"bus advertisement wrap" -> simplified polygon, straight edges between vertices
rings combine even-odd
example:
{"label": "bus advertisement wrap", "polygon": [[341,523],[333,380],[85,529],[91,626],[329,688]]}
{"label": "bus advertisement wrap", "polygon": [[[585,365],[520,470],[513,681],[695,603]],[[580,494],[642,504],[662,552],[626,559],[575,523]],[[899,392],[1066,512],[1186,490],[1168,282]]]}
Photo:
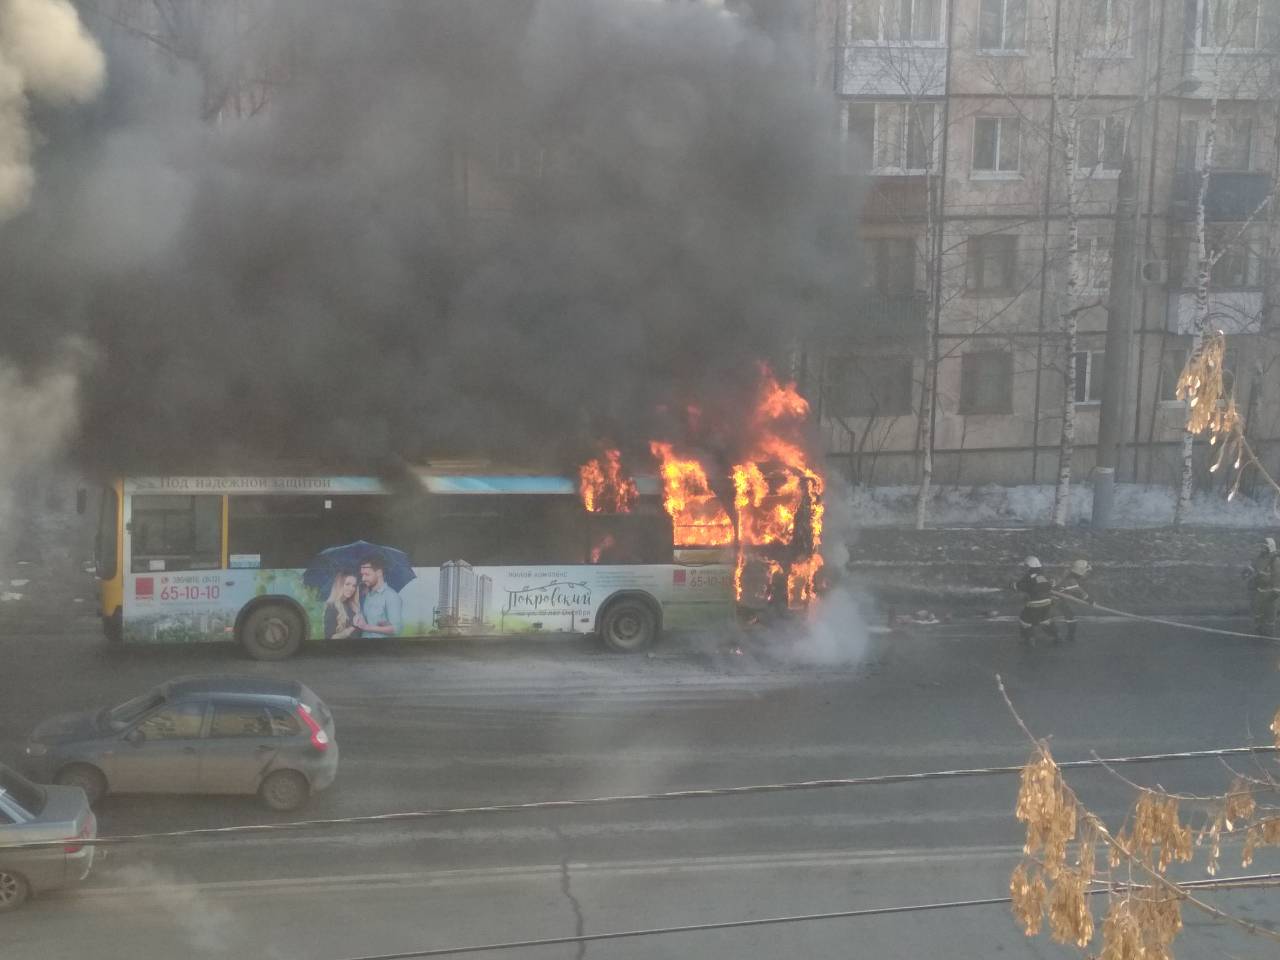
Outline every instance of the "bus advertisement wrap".
{"label": "bus advertisement wrap", "polygon": [[127,576],[124,601],[124,641],[139,644],[231,640],[239,612],[257,598],[274,597],[293,599],[306,614],[312,640],[489,636],[541,632],[588,633],[594,631],[600,605],[620,590],[648,592],[662,607],[664,628],[674,630],[701,627],[732,617],[732,569],[725,565],[688,567],[670,564],[611,566],[478,566],[461,557],[436,567],[412,567],[400,550],[361,542],[323,551],[306,569],[251,569],[248,557],[224,570],[134,573]]}

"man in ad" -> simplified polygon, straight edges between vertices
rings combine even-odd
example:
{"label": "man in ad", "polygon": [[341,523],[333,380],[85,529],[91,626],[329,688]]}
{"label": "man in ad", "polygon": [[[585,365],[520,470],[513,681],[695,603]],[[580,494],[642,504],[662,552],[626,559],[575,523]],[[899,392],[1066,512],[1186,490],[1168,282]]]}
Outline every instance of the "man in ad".
{"label": "man in ad", "polygon": [[372,554],[361,562],[360,573],[363,592],[360,611],[354,623],[362,632],[362,638],[374,638],[399,635],[403,625],[401,597],[385,582],[385,560],[379,554]]}

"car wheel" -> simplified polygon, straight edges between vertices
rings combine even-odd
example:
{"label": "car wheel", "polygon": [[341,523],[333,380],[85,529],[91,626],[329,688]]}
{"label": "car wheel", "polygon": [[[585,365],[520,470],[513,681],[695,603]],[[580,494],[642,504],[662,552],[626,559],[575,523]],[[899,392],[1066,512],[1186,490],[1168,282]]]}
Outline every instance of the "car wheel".
{"label": "car wheel", "polygon": [[255,609],[244,621],[240,630],[240,642],[251,658],[263,661],[273,661],[284,660],[296,653],[302,643],[305,626],[303,619],[293,608],[279,603],[270,603]]}
{"label": "car wheel", "polygon": [[54,778],[54,782],[60,785],[80,787],[85,793],[90,806],[94,806],[107,794],[107,785],[105,777],[99,769],[87,764],[71,764],[58,771]]}
{"label": "car wheel", "polygon": [[645,649],[652,644],[657,634],[657,618],[649,605],[638,599],[622,599],[610,605],[606,610],[601,621],[601,634],[608,647],[621,652],[634,652]]}
{"label": "car wheel", "polygon": [[22,875],[0,867],[0,912],[6,912],[14,910],[21,906],[30,896],[30,886],[28,882]]}
{"label": "car wheel", "polygon": [[272,773],[265,778],[260,787],[259,795],[264,804],[272,810],[279,812],[286,812],[298,809],[306,803],[310,793],[309,783],[302,774],[291,770],[280,770]]}

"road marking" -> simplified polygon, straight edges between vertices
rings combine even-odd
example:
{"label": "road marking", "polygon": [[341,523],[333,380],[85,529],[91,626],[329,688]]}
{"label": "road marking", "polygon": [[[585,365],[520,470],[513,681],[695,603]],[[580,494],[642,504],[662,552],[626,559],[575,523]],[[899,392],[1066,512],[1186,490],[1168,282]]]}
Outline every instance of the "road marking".
{"label": "road marking", "polygon": [[[380,873],[142,885],[90,886],[64,892],[59,896],[97,902],[121,898],[171,897],[175,894],[226,897],[258,896],[266,892],[285,894],[355,886],[420,887],[554,880],[558,883],[563,866],[559,862],[530,865],[387,873]],[[1017,861],[1022,849],[1015,845],[954,848],[890,849],[719,856],[645,860],[569,862],[569,870],[578,877],[634,876],[648,874],[742,872],[788,869],[829,869],[938,864],[936,863]]]}

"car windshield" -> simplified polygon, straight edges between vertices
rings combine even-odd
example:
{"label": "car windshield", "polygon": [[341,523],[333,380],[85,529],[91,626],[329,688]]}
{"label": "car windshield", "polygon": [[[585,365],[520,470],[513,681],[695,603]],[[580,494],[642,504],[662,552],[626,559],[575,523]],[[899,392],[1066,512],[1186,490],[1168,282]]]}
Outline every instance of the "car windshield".
{"label": "car windshield", "polygon": [[110,709],[106,713],[106,720],[113,729],[122,729],[140,718],[155,707],[164,702],[164,696],[158,691],[151,691]]}
{"label": "car windshield", "polygon": [[41,813],[45,805],[46,795],[43,789],[7,767],[0,765],[0,790],[7,794],[28,812],[34,815]]}

